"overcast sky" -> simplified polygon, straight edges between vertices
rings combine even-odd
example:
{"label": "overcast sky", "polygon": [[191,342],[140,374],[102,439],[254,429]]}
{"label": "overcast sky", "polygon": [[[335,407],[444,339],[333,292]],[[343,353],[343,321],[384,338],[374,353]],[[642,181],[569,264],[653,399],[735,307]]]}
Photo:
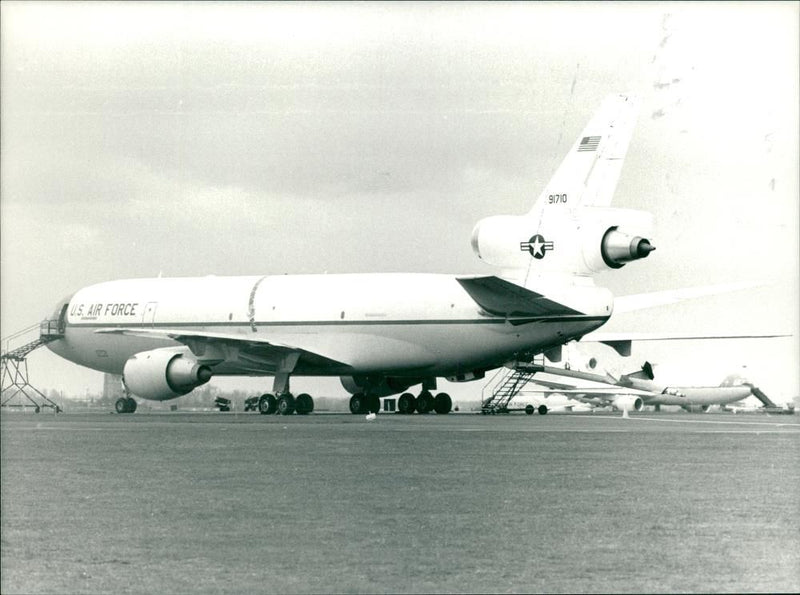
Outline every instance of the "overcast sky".
{"label": "overcast sky", "polygon": [[[175,3],[2,3],[2,188],[2,337],[49,316],[61,298],[91,283],[125,277],[379,271],[488,273],[469,248],[471,228],[482,216],[525,213],[591,115],[608,93],[633,92],[642,95],[643,107],[613,205],[650,210],[656,217],[655,254],[598,279],[618,295],[736,280],[777,281],[778,286],[612,319],[609,330],[794,332],[792,339],[731,345],[674,345],[656,352],[661,359],[705,360],[731,368],[748,362],[757,383],[797,395],[798,378],[798,126],[798,3],[512,3],[429,4]],[[99,389],[101,378],[42,350],[31,358],[31,374],[38,385],[74,392]]]}

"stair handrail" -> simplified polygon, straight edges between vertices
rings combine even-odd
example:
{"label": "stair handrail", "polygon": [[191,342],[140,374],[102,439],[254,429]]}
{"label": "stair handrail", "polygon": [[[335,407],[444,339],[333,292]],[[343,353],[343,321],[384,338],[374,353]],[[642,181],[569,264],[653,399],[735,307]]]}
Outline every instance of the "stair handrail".
{"label": "stair handrail", "polygon": [[0,339],[0,342],[2,342],[2,353],[6,353],[13,350],[10,346],[11,342],[16,340],[23,336],[31,333],[35,330],[39,329],[41,323],[36,323],[32,325],[14,333]]}
{"label": "stair handrail", "polygon": [[[482,389],[481,398],[481,404],[483,408],[487,402],[487,400],[491,400],[494,396],[495,391],[508,375],[509,373],[513,373],[514,370],[505,366],[501,366],[496,371]],[[489,397],[485,397],[488,390],[490,392]]]}
{"label": "stair handrail", "polygon": [[28,333],[32,332],[34,330],[39,328],[40,323],[37,322],[32,325],[0,339],[4,343],[6,343]]}

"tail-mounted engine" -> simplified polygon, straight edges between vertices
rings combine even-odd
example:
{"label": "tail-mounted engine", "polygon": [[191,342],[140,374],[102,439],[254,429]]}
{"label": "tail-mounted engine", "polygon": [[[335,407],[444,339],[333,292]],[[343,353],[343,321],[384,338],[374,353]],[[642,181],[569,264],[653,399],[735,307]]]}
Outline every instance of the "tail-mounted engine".
{"label": "tail-mounted engine", "polygon": [[123,380],[128,390],[135,395],[145,399],[161,401],[178,397],[187,394],[197,387],[209,381],[212,375],[210,368],[200,364],[183,353],[167,348],[138,353],[127,360],[124,367]]}
{"label": "tail-mounted engine", "polygon": [[475,226],[472,236],[472,247],[478,257],[488,264],[506,269],[529,269],[532,274],[555,272],[587,276],[604,270],[620,268],[629,262],[647,257],[655,248],[647,238],[652,232],[652,218],[649,213],[626,209],[584,207],[570,211],[561,209],[534,215],[510,216],[496,216],[483,219]]}

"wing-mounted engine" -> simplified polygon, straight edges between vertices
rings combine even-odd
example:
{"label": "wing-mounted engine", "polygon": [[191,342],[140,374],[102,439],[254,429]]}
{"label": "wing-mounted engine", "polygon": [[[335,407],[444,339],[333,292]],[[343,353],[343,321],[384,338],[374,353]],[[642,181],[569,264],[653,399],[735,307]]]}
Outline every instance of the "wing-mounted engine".
{"label": "wing-mounted engine", "polygon": [[171,348],[164,348],[138,353],[127,360],[124,367],[123,380],[128,390],[135,395],[145,399],[160,401],[172,399],[187,394],[197,387],[209,381],[212,375],[210,368],[200,364],[185,353]]}
{"label": "wing-mounted engine", "polygon": [[655,248],[647,238],[652,232],[652,218],[649,213],[626,209],[583,207],[572,210],[558,209],[538,215],[532,214],[517,216],[495,216],[481,220],[474,228],[471,242],[474,251],[485,263],[502,268],[527,271],[531,274],[559,273],[586,276],[605,270],[620,268],[629,262],[647,257]]}
{"label": "wing-mounted engine", "polygon": [[617,395],[611,399],[613,408],[620,411],[641,411],[643,407],[643,401],[641,397],[634,395],[627,394],[623,395]]}

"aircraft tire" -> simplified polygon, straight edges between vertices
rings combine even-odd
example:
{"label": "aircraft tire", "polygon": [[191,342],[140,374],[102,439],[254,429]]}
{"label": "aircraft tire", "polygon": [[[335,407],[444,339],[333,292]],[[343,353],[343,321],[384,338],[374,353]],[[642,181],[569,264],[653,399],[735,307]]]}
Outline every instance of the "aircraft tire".
{"label": "aircraft tire", "polygon": [[417,398],[416,405],[418,413],[423,414],[427,414],[433,409],[434,401],[432,394],[426,390],[421,392]]}
{"label": "aircraft tire", "polygon": [[314,406],[313,398],[307,393],[301,393],[295,400],[295,410],[298,415],[305,415],[313,412]]}
{"label": "aircraft tire", "polygon": [[275,397],[271,394],[265,394],[260,397],[258,404],[258,409],[261,414],[274,414],[277,410],[278,403]]}
{"label": "aircraft tire", "polygon": [[365,401],[365,395],[362,393],[356,393],[351,396],[349,403],[349,407],[352,414],[360,414],[366,412]]}
{"label": "aircraft tire", "polygon": [[404,393],[399,397],[398,404],[398,412],[402,414],[413,414],[416,408],[416,400],[414,396],[410,393]]}
{"label": "aircraft tire", "polygon": [[282,415],[290,415],[294,413],[296,405],[294,397],[290,393],[286,393],[278,399],[278,413]]}
{"label": "aircraft tire", "polygon": [[372,395],[367,395],[365,401],[365,407],[367,412],[377,414],[380,409],[380,401],[379,397]]}
{"label": "aircraft tire", "polygon": [[448,414],[452,409],[452,400],[450,396],[446,393],[438,393],[435,398],[433,405],[434,409],[437,414]]}
{"label": "aircraft tire", "polygon": [[115,409],[116,413],[121,414],[128,413],[128,403],[126,398],[122,397],[115,402]]}
{"label": "aircraft tire", "polygon": [[535,409],[533,405],[529,404],[525,406],[525,413],[528,415],[532,415],[535,411]]}
{"label": "aircraft tire", "polygon": [[537,410],[540,415],[544,415],[547,414],[548,410],[547,406],[545,405],[540,405]]}
{"label": "aircraft tire", "polygon": [[127,412],[129,413],[133,413],[136,411],[137,407],[137,403],[133,398],[129,397],[127,399],[128,404],[127,405]]}

